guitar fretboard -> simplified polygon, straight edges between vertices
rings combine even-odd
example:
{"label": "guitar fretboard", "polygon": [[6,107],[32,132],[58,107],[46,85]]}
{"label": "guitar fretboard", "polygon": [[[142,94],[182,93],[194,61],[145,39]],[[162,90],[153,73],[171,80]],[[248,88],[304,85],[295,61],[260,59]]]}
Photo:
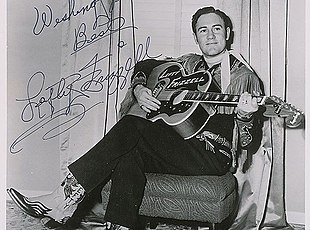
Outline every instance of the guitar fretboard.
{"label": "guitar fretboard", "polygon": [[[210,103],[223,104],[228,104],[237,105],[240,97],[240,95],[224,94],[208,92],[192,91],[188,91],[183,100],[184,101],[206,102]],[[264,103],[265,97],[263,96],[257,96],[257,101],[259,105],[265,104]]]}

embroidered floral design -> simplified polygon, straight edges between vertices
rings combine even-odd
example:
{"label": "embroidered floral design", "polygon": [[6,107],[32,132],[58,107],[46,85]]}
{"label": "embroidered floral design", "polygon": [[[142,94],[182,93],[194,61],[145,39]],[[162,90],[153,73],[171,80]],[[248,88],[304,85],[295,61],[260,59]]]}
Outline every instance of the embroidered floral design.
{"label": "embroidered floral design", "polygon": [[[222,146],[227,147],[225,148],[231,149],[231,143],[225,138],[217,134],[215,134],[209,131],[203,131],[202,133],[197,135],[196,138],[197,138],[201,141],[205,141],[206,145],[206,150],[211,151],[214,153],[215,153],[215,148],[214,144],[211,143],[212,140]],[[219,148],[218,151],[227,157],[231,159],[231,153],[228,152],[221,148]]]}
{"label": "embroidered floral design", "polygon": [[249,130],[253,128],[253,120],[247,122],[239,120],[237,120],[237,123],[239,130],[240,143],[241,147],[245,147],[251,143],[253,138]]}
{"label": "embroidered floral design", "polygon": [[83,199],[85,195],[85,191],[83,187],[82,187],[71,173],[69,173],[62,183],[61,186],[63,187],[65,196],[66,204],[64,208],[68,207],[75,204],[80,203]]}

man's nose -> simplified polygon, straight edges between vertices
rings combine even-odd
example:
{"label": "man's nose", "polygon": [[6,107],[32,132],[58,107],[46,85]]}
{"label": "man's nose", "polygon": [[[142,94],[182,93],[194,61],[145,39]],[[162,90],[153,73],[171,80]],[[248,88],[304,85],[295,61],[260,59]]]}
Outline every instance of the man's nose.
{"label": "man's nose", "polygon": [[215,37],[215,35],[213,31],[211,30],[209,30],[207,34],[207,38],[210,39],[216,38]]}

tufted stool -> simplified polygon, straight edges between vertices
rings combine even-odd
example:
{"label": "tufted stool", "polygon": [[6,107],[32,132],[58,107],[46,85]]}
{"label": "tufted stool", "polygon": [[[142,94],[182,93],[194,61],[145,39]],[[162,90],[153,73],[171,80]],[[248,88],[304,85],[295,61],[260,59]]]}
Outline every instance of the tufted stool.
{"label": "tufted stool", "polygon": [[[144,194],[143,200],[138,213],[143,216],[165,218],[190,221],[197,221],[207,223],[211,223],[211,229],[215,228],[216,224],[222,222],[232,214],[236,207],[237,194],[235,177],[229,172],[222,176],[185,176],[162,174],[156,174],[150,173],[146,174],[147,181]],[[102,190],[102,199],[103,207],[106,207],[108,202],[111,183],[109,182]]]}

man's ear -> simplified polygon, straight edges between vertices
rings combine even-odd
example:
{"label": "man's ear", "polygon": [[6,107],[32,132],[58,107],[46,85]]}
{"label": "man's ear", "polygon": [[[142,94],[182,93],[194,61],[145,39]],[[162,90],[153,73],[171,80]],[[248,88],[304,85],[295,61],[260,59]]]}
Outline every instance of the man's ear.
{"label": "man's ear", "polygon": [[196,44],[198,44],[198,42],[197,38],[196,33],[192,33],[193,36]]}
{"label": "man's ear", "polygon": [[231,27],[227,27],[226,30],[226,40],[229,40],[230,36],[230,31],[231,33],[230,28]]}

